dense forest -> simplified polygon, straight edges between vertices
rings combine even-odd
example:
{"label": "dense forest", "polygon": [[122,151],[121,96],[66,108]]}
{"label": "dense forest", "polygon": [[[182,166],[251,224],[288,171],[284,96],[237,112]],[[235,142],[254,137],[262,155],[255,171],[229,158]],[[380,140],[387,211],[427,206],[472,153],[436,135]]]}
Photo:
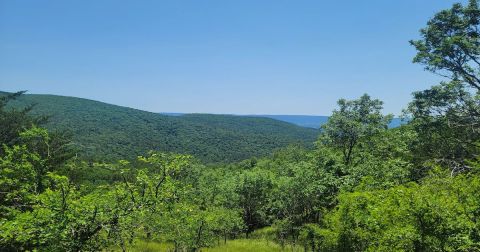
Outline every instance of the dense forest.
{"label": "dense forest", "polygon": [[[99,161],[114,161],[120,159],[134,159],[138,156],[147,154],[151,150],[189,154],[208,164],[237,162],[252,157],[264,157],[281,148],[286,147],[291,144],[298,144],[311,149],[319,133],[318,128],[328,120],[328,116],[315,116],[259,115],[246,116],[203,114],[153,113],[81,98],[49,95],[25,94],[10,102],[8,107],[19,109],[33,105],[31,115],[47,116],[50,120],[43,126],[50,131],[58,131],[71,135],[78,156],[84,160]],[[401,122],[399,118],[394,118],[388,127],[398,127]],[[295,124],[303,127],[297,127],[284,122]]]}
{"label": "dense forest", "polygon": [[206,163],[225,163],[239,161],[255,156],[260,157],[269,155],[274,150],[295,143],[308,147],[313,147],[313,143],[319,134],[318,130],[300,127],[268,118],[244,117],[227,115],[187,114],[180,116],[170,116],[123,107],[90,100],[71,97],[48,95],[30,95],[26,94],[11,102],[7,106],[19,109],[35,104],[31,111],[31,115],[48,116],[49,120],[44,126],[49,130],[71,134],[79,157],[90,160],[99,161],[114,161],[120,159],[134,159],[138,156],[147,154],[149,150],[190,154]]}
{"label": "dense forest", "polygon": [[[263,240],[281,248],[306,251],[480,251],[480,11],[477,1],[472,0],[466,5],[457,4],[436,14],[420,32],[421,38],[410,42],[417,51],[414,62],[425,66],[426,70],[444,76],[446,80],[428,89],[413,93],[413,98],[403,112],[408,123],[396,128],[388,128],[393,116],[382,114],[383,102],[366,94],[352,100],[341,99],[310,150],[301,145],[293,145],[274,151],[268,157],[250,158],[238,162],[209,164],[194,155],[173,153],[178,149],[161,152],[154,150],[136,159],[124,158],[114,162],[95,162],[79,157],[74,135],[45,129],[49,119],[33,112],[34,106],[19,107],[8,105],[22,97],[22,93],[6,94],[0,98],[0,228],[0,251],[129,251],[146,242],[158,244],[157,250],[184,251],[208,250],[243,239],[253,243]],[[132,118],[126,114],[107,127],[121,127]],[[216,118],[218,125],[235,125],[234,118]],[[109,141],[121,136],[112,135],[101,141]],[[211,149],[219,156],[226,155],[219,149]],[[202,128],[192,128],[192,134],[196,134]]]}

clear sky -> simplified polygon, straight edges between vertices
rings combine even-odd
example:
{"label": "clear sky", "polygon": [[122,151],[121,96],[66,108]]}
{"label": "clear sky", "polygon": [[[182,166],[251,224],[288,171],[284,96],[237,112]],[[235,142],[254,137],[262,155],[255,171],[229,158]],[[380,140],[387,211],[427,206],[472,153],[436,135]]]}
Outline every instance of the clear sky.
{"label": "clear sky", "polygon": [[42,93],[82,97],[155,112],[189,112],[255,114],[300,114],[329,115],[339,98],[356,98],[365,92],[385,102],[385,112],[398,114],[411,98],[411,93],[436,84],[440,79],[410,62],[416,51],[407,42],[418,37],[418,31],[436,11],[450,7],[456,1],[444,0],[328,0],[296,1],[266,0],[196,0],[148,1],[96,0],[48,1],[0,0],[0,90],[7,91],[27,90],[31,93]]}

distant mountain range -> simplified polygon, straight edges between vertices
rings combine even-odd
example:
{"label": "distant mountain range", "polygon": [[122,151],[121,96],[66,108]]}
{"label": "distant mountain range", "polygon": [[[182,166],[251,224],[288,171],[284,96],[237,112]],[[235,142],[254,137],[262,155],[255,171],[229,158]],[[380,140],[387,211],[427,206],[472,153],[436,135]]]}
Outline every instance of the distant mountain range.
{"label": "distant mountain range", "polygon": [[[319,129],[321,125],[327,122],[329,117],[327,116],[303,115],[238,115],[241,116],[256,117],[260,117],[269,118],[294,124],[300,126],[310,128]],[[390,128],[398,127],[402,124],[402,120],[399,118],[394,118],[389,125]],[[166,115],[177,116],[186,115],[183,113],[160,113]]]}
{"label": "distant mountain range", "polygon": [[33,114],[51,115],[51,122],[45,126],[52,130],[68,130],[73,133],[75,143],[79,150],[79,154],[88,159],[103,160],[132,159],[139,155],[143,155],[150,150],[190,154],[207,163],[230,162],[243,160],[252,157],[259,157],[269,155],[276,149],[285,147],[291,144],[298,144],[311,148],[320,131],[316,129],[303,127],[270,118],[254,116],[217,115],[205,114],[188,114],[180,116],[171,116],[134,109],[86,99],[52,95],[42,95],[28,94],[22,96],[10,105],[14,107],[21,107],[30,104],[38,104],[34,107]]}

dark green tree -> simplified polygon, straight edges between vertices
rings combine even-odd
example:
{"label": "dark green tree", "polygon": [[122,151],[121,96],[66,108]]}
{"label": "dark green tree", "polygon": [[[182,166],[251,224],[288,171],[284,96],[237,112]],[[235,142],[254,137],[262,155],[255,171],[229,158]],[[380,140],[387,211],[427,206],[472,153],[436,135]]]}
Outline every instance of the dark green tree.
{"label": "dark green tree", "polygon": [[[407,111],[407,116],[411,119],[410,126],[417,132],[417,140],[412,146],[412,150],[415,154],[415,161],[419,167],[423,167],[429,162],[438,163],[451,168],[452,174],[468,170],[471,168],[467,161],[478,156],[478,141],[480,138],[480,101],[478,95],[475,95],[469,91],[467,86],[459,81],[446,82],[426,90],[414,93],[414,99],[409,105]],[[426,170],[419,170],[417,175],[421,177]]]}
{"label": "dark green tree", "polygon": [[[6,145],[10,146],[16,143],[18,139],[20,132],[24,131],[30,128],[35,125],[39,125],[45,122],[47,118],[43,116],[32,116],[30,113],[34,106],[33,104],[19,109],[12,108],[8,107],[9,104],[25,93],[25,91],[20,91],[15,93],[4,93],[0,94],[0,145],[6,144]],[[0,153],[2,153],[1,149]]]}
{"label": "dark green tree", "polygon": [[346,166],[351,165],[355,157],[355,152],[360,142],[366,143],[365,140],[378,133],[387,129],[388,125],[392,118],[392,115],[385,116],[380,112],[383,108],[383,102],[377,99],[372,99],[369,95],[365,94],[356,100],[351,100],[339,99],[338,104],[339,108],[333,111],[332,115],[327,123],[322,126],[323,131],[319,141],[325,145],[340,151],[343,157],[343,161]]}

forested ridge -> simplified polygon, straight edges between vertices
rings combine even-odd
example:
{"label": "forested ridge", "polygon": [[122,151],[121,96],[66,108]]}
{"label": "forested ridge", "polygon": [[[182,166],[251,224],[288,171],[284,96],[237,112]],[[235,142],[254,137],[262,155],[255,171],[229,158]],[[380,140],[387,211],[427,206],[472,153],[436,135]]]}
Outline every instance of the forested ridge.
{"label": "forested ridge", "polygon": [[[387,127],[393,117],[382,113],[383,102],[366,94],[351,100],[341,98],[311,149],[296,144],[274,151],[268,157],[250,158],[238,162],[207,164],[195,156],[154,150],[133,160],[95,162],[79,158],[73,137],[62,131],[50,131],[44,128],[49,119],[33,112],[34,107],[12,107],[8,105],[24,96],[21,92],[0,96],[0,140],[3,147],[0,152],[0,251],[221,251],[238,245],[237,250],[247,251],[246,244],[252,244],[251,251],[480,251],[480,11],[477,1],[471,0],[467,5],[455,4],[449,9],[437,13],[420,32],[420,38],[409,42],[417,51],[414,62],[425,66],[426,70],[444,76],[446,80],[428,89],[415,92],[404,113],[408,123],[396,128]],[[230,124],[229,119],[211,119],[219,125]],[[152,247],[141,247],[147,243]]]}
{"label": "forested ridge", "polygon": [[259,157],[266,156],[274,150],[294,143],[310,147],[318,135],[318,130],[304,128],[268,118],[242,117],[230,115],[188,114],[180,116],[170,116],[133,109],[80,98],[49,95],[34,95],[26,94],[9,103],[10,107],[19,108],[35,104],[30,114],[49,116],[49,121],[45,124],[46,128],[52,131],[68,131],[72,136],[80,157],[98,161],[110,161],[120,159],[133,159],[140,155],[144,155],[150,150],[190,154],[208,163],[230,162],[243,160],[254,156]]}

